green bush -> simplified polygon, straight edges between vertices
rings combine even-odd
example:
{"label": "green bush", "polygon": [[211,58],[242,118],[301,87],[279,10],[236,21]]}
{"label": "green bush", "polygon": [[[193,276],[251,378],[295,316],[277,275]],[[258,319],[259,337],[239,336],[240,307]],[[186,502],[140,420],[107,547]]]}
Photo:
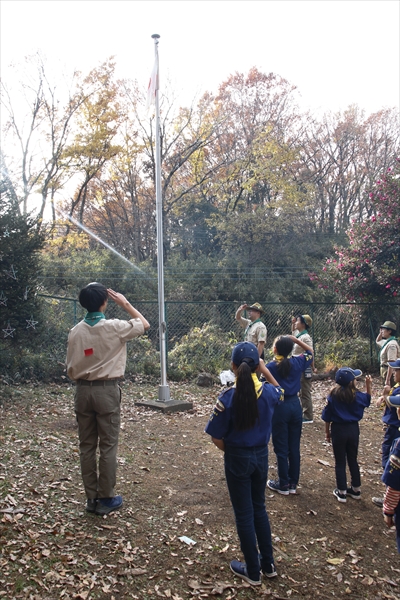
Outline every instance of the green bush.
{"label": "green bush", "polygon": [[4,343],[0,345],[0,371],[2,379],[10,383],[21,383],[31,381],[52,381],[56,380],[60,381],[62,376],[66,374],[64,365],[48,352],[40,348],[36,349],[14,346],[7,346]]}
{"label": "green bush", "polygon": [[328,342],[324,345],[324,356],[323,360],[325,369],[339,368],[344,366],[361,369],[363,372],[371,370],[370,347],[369,340],[360,338],[349,338],[336,341]]}
{"label": "green bush", "polygon": [[171,379],[178,381],[195,377],[201,372],[207,372],[217,375],[221,370],[228,369],[230,364],[232,349],[237,342],[234,332],[226,333],[214,323],[205,323],[201,328],[195,327],[190,330],[188,334],[184,335],[179,342],[168,355],[168,374]]}
{"label": "green bush", "polygon": [[128,378],[133,375],[139,374],[144,375],[160,375],[160,356],[159,352],[155,350],[150,339],[146,336],[142,336],[134,339],[127,344],[127,354],[126,377]]}

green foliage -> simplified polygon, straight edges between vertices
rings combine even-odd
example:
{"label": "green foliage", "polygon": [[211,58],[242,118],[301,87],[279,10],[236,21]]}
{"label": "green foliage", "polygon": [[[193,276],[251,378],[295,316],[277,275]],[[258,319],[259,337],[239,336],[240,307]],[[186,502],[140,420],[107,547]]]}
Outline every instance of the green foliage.
{"label": "green foliage", "polygon": [[23,342],[36,332],[33,326],[29,327],[28,321],[32,316],[35,321],[39,321],[39,303],[36,295],[38,283],[39,271],[38,253],[44,243],[42,235],[37,232],[36,223],[33,219],[21,215],[15,210],[11,209],[0,214],[0,256],[1,266],[0,271],[1,329],[6,328],[9,323],[14,332],[5,339],[12,344]]}
{"label": "green foliage", "polygon": [[238,342],[233,332],[226,333],[218,326],[211,322],[205,324],[201,327],[195,327],[190,330],[173,349],[169,354],[168,361],[168,372],[171,379],[178,381],[195,377],[201,372],[207,372],[217,375],[221,370],[229,368],[232,350],[233,346]]}
{"label": "green foliage", "polygon": [[346,366],[355,369],[361,369],[363,372],[371,370],[370,347],[369,339],[355,338],[349,338],[333,342],[327,341],[324,346],[324,366],[326,369],[339,368]]}
{"label": "green foliage", "polygon": [[126,378],[129,378],[130,376],[139,374],[144,375],[156,376],[160,374],[160,359],[159,352],[155,350],[151,340],[146,336],[141,336],[128,343],[127,348],[127,353]]}
{"label": "green foliage", "polygon": [[41,349],[37,351],[26,347],[22,348],[17,346],[6,348],[3,342],[0,346],[0,370],[3,380],[9,383],[20,383],[32,381],[60,381],[62,376],[64,376],[65,367],[45,350]]}

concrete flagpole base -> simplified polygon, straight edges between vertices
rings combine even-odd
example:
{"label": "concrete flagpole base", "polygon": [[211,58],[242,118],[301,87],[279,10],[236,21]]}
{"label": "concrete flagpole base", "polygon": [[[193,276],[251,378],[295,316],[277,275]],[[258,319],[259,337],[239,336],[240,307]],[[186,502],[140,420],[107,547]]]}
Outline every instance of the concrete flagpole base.
{"label": "concrete flagpole base", "polygon": [[173,400],[170,397],[169,386],[159,386],[158,400],[136,401],[134,405],[146,407],[155,410],[159,410],[164,413],[169,413],[192,410],[193,406],[192,402]]}

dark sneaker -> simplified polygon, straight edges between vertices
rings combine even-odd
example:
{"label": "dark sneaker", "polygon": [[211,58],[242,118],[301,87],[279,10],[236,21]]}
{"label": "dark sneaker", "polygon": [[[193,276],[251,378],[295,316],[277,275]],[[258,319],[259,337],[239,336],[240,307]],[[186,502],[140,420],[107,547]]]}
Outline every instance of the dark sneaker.
{"label": "dark sneaker", "polygon": [[290,483],[289,486],[289,494],[295,494],[297,493],[296,486],[295,484]]}
{"label": "dark sneaker", "polygon": [[97,500],[97,504],[94,512],[98,515],[105,515],[109,513],[122,507],[123,503],[122,496],[119,495],[112,498],[103,498]]}
{"label": "dark sneaker", "polygon": [[384,499],[380,497],[373,497],[372,500],[373,503],[377,506],[381,508],[383,507],[383,505]]}
{"label": "dark sneaker", "polygon": [[347,496],[348,496],[354,499],[359,500],[361,499],[361,491],[354,491],[352,487],[351,488],[347,488]]}
{"label": "dark sneaker", "polygon": [[280,484],[279,480],[268,480],[267,483],[268,488],[272,490],[277,492],[282,495],[289,495],[289,487],[288,485],[284,486],[280,486]]}
{"label": "dark sneaker", "polygon": [[272,563],[268,566],[263,568],[262,571],[264,575],[268,578],[272,578],[277,576],[278,575],[276,571],[274,563]]}
{"label": "dark sneaker", "polygon": [[86,507],[85,508],[86,512],[91,513],[95,513],[95,511],[97,503],[97,499],[87,499]]}
{"label": "dark sneaker", "polygon": [[346,498],[346,494],[341,494],[338,488],[335,488],[333,491],[334,496],[336,497],[339,502],[346,503],[347,499]]}
{"label": "dark sneaker", "polygon": [[311,419],[303,418],[302,421],[304,423],[313,423],[313,419]]}
{"label": "dark sneaker", "polygon": [[248,575],[247,570],[246,564],[235,560],[230,563],[230,568],[233,573],[244,580],[248,583],[253,586],[261,586],[261,577],[257,581],[250,579]]}

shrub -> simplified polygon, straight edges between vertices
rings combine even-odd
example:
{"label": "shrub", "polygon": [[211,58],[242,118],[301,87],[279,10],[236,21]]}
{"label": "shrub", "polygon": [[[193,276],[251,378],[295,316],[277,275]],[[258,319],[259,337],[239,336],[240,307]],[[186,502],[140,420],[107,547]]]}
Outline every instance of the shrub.
{"label": "shrub", "polygon": [[230,332],[226,333],[214,323],[205,323],[201,328],[197,327],[191,329],[188,334],[184,335],[179,342],[168,355],[168,373],[170,378],[179,381],[197,376],[201,372],[208,372],[212,374],[218,374],[221,370],[229,368],[232,350],[237,341],[234,333]]}
{"label": "shrub", "polygon": [[146,336],[142,336],[134,339],[127,344],[127,363],[125,376],[128,378],[133,375],[139,374],[150,375],[160,375],[160,353],[155,350],[150,339]]}
{"label": "shrub", "polygon": [[371,370],[370,343],[368,339],[356,338],[349,338],[336,341],[327,342],[324,347],[324,368],[329,370],[335,368],[339,368],[345,366],[361,369],[363,372]]}

